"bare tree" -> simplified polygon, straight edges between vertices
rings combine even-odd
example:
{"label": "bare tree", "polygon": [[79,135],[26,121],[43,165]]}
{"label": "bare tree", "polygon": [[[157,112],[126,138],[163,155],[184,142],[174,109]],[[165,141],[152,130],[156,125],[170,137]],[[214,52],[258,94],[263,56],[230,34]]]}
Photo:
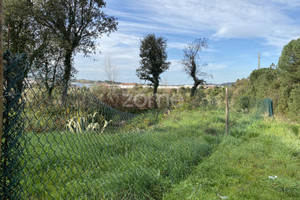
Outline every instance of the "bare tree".
{"label": "bare tree", "polygon": [[184,54],[184,58],[181,62],[184,67],[185,72],[190,76],[193,78],[194,82],[192,89],[191,87],[191,92],[190,96],[193,97],[198,86],[204,84],[205,84],[205,82],[203,78],[198,78],[208,76],[208,74],[204,72],[201,71],[202,67],[206,65],[206,63],[203,63],[200,58],[199,54],[202,49],[206,49],[208,47],[206,38],[198,38],[192,43],[187,45],[185,49],[183,50]]}
{"label": "bare tree", "polygon": [[108,80],[110,84],[115,84],[116,81],[118,76],[118,69],[115,65],[114,66],[111,62],[110,56],[107,56],[105,59],[105,69],[104,67],[106,79]]}

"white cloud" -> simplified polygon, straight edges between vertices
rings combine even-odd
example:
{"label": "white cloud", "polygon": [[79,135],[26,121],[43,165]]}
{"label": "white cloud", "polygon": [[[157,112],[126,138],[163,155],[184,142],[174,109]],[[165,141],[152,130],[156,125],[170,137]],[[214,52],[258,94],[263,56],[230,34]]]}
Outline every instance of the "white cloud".
{"label": "white cloud", "polygon": [[[132,34],[126,34],[118,32],[115,32],[108,37],[106,36],[98,40],[99,45],[97,49],[97,53],[90,55],[90,58],[84,58],[82,54],[77,55],[75,58],[75,68],[79,71],[78,76],[79,78],[90,77],[94,80],[94,79],[101,80],[105,80],[106,78],[104,74],[105,58],[110,57],[112,65],[115,65],[119,72],[119,80],[130,82],[131,80],[136,81],[135,74],[135,70],[139,65],[139,45],[140,37]],[[133,78],[130,79],[128,74],[135,78]],[[101,51],[101,53],[98,52]]]}
{"label": "white cloud", "polygon": [[186,47],[187,44],[179,42],[169,42],[168,44],[167,42],[167,47],[170,48],[172,48],[182,50]]}
{"label": "white cloud", "polygon": [[[259,1],[253,0],[229,0],[225,1],[209,0],[163,0],[165,1],[155,0],[149,1],[143,0],[137,1],[129,1],[128,8],[137,11],[131,14],[145,23],[142,24],[130,23],[141,31],[141,29],[146,32],[151,31],[163,31],[173,33],[188,32],[201,35],[210,34],[216,37],[225,38],[263,38],[267,40],[270,45],[279,45],[276,41],[280,39],[284,36],[284,42],[289,38],[299,36],[298,32],[300,25],[293,25],[293,19],[287,15],[288,9],[292,9],[300,5],[299,1],[294,0],[290,1],[278,0]],[[121,24],[124,23],[120,18]]]}
{"label": "white cloud", "polygon": [[203,71],[216,71],[218,70],[227,68],[227,66],[223,64],[221,64],[209,63],[208,65],[203,67]]}
{"label": "white cloud", "polygon": [[[91,74],[96,76],[100,79],[104,79],[103,74],[104,60],[105,56],[110,56],[113,64],[119,68],[120,80],[128,82],[138,82],[138,78],[135,75],[136,68],[139,67],[139,49],[140,39],[144,37],[147,33],[156,33],[163,36],[168,35],[168,50],[181,52],[185,48],[186,44],[192,42],[193,38],[200,37],[207,37],[213,41],[221,40],[225,38],[234,39],[238,38],[249,39],[263,39],[264,43],[262,45],[274,48],[275,54],[279,54],[282,48],[287,42],[300,36],[299,32],[300,26],[299,22],[290,15],[288,11],[294,11],[300,8],[300,0],[263,0],[259,1],[255,0],[228,0],[224,1],[216,0],[150,0],[126,0],[122,1],[116,0],[109,0],[108,5],[107,14],[116,16],[119,20],[118,31],[109,36],[99,39],[101,54],[91,55],[96,61],[84,59],[79,56],[76,60],[75,65],[81,74]],[[169,83],[176,83],[184,73],[178,59],[180,59],[182,55],[178,53],[172,56],[170,70],[162,75],[168,77]],[[208,65],[203,70],[209,72],[222,71],[230,67],[223,64],[217,64],[216,58],[212,55],[220,50],[209,48],[203,51],[203,55],[204,61],[208,61]],[[274,55],[274,51],[269,53]]]}
{"label": "white cloud", "polygon": [[100,44],[100,46],[98,47],[102,54],[97,55],[97,59],[101,60],[104,62],[105,57],[109,56],[114,64],[119,68],[122,69],[135,69],[138,64],[139,60],[139,46],[140,38],[141,37],[117,32],[108,37],[105,37],[99,40]]}
{"label": "white cloud", "polygon": [[296,8],[300,7],[300,1],[298,0],[273,0],[274,4],[275,3],[281,4],[279,5],[285,7],[292,9],[298,9]]}
{"label": "white cloud", "polygon": [[170,60],[168,61],[172,63],[171,64],[170,67],[168,71],[171,72],[183,72],[183,67],[180,60],[178,60],[172,59],[174,60]]}

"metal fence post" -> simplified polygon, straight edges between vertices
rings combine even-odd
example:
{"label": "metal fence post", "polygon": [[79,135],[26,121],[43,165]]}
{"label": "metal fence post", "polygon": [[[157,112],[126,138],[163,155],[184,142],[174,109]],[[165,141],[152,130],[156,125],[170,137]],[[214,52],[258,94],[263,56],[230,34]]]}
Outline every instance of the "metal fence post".
{"label": "metal fence post", "polygon": [[2,145],[1,147],[2,141],[2,135],[3,131],[2,127],[3,119],[3,30],[2,32],[3,28],[3,0],[0,0],[0,166],[2,162],[1,156],[2,154]]}

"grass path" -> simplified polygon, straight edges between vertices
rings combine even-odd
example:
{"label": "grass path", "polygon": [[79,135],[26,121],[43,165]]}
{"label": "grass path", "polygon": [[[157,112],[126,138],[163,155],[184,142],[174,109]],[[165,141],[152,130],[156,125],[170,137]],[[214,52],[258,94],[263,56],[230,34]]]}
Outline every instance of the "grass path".
{"label": "grass path", "polygon": [[[300,139],[299,135],[300,125],[283,122],[273,119],[266,119],[262,121],[257,121],[252,124],[248,123],[236,123],[235,128],[231,129],[231,135],[224,138],[222,142],[213,153],[211,156],[206,158],[193,172],[189,177],[172,188],[171,192],[164,195],[164,199],[198,199],[202,200],[233,199],[239,200],[244,199],[253,199],[276,200],[274,199],[295,200],[300,199]],[[238,122],[240,120],[234,119]]]}

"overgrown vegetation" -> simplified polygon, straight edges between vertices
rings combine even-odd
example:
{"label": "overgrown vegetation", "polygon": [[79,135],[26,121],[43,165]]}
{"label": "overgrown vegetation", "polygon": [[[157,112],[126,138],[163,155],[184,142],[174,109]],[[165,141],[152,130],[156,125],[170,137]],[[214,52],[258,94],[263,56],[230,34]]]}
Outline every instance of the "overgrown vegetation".
{"label": "overgrown vegetation", "polygon": [[214,148],[219,144],[224,127],[223,111],[198,109],[193,111],[189,110],[174,110],[172,114],[161,116],[165,119],[161,123],[143,130],[102,135],[90,133],[80,134],[64,132],[33,134],[27,135],[31,144],[27,151],[28,159],[25,166],[27,178],[23,185],[28,187],[26,197],[31,199],[38,198],[42,199],[51,197],[55,199],[59,198],[102,199],[161,199],[164,193],[168,191],[172,184],[177,183],[191,173],[195,166],[201,162],[206,156],[210,155]]}
{"label": "overgrown vegetation", "polygon": [[224,138],[220,145],[216,149],[211,156],[206,158],[193,172],[188,178],[175,186],[170,193],[166,194],[164,199],[237,199],[298,199],[300,195],[300,186],[299,182],[300,174],[299,170],[300,162],[300,138],[298,133],[300,128],[299,124],[288,123],[279,119],[267,118],[251,123],[251,119],[245,117],[238,119],[234,115],[234,126],[230,132],[229,136]]}
{"label": "overgrown vegetation", "polygon": [[[152,97],[152,88],[148,87],[143,88],[143,86],[136,86],[131,89],[123,89],[113,86],[113,87],[106,84],[99,84],[91,88],[91,93],[97,97],[102,101],[115,108],[119,110],[135,113],[141,113],[150,110],[154,109],[154,105]],[[184,103],[188,103],[184,106],[219,106],[223,105],[224,101],[224,97],[225,92],[224,88],[217,87],[204,89],[203,87],[199,87],[195,92],[195,96],[191,98],[190,95],[191,89],[189,88],[182,87],[178,89],[158,89],[157,94],[157,103],[158,109],[154,110],[162,110]]]}
{"label": "overgrown vegetation", "polygon": [[234,102],[240,105],[240,109],[246,109],[258,99],[271,98],[274,102],[274,109],[276,114],[285,116],[291,119],[299,121],[300,117],[300,97],[300,69],[299,65],[300,55],[300,39],[293,40],[285,46],[283,50],[277,66],[271,64],[270,68],[263,68],[258,70],[254,70],[247,79],[238,80],[232,87],[232,97]]}
{"label": "overgrown vegetation", "polygon": [[85,88],[71,88],[68,93],[68,98],[63,102],[61,99],[62,87],[56,87],[53,91],[52,97],[50,98],[47,93],[47,89],[41,86],[37,83],[30,88],[26,88],[24,98],[26,101],[25,110],[23,114],[26,122],[25,128],[26,132],[32,132],[37,133],[57,131],[63,131],[67,130],[73,132],[95,131],[101,133],[108,129],[117,131],[129,121],[134,115],[130,113],[125,113],[115,109],[108,105],[102,102],[87,89]]}
{"label": "overgrown vegetation", "polygon": [[[27,97],[36,100],[30,105],[41,112],[40,106],[47,107],[48,111],[42,121],[43,125],[48,123],[48,117],[58,116],[56,112],[66,113],[68,118],[64,119],[66,123],[62,126],[64,130],[46,126],[51,133],[42,129],[26,135],[27,142],[25,170],[26,178],[22,184],[26,189],[25,194],[27,198],[67,198],[92,199],[96,197],[103,199],[215,199],[223,198],[242,199],[293,199],[299,195],[299,185],[297,181],[300,175],[296,167],[299,163],[299,124],[295,123],[297,114],[291,117],[292,121],[280,120],[280,114],[271,119],[257,111],[260,100],[269,97],[274,100],[275,112],[283,112],[284,98],[275,91],[287,92],[277,78],[281,72],[277,69],[270,68],[253,71],[249,78],[238,81],[230,88],[231,107],[229,129],[229,136],[223,136],[225,123],[224,114],[224,88],[199,88],[192,99],[189,94],[190,89],[184,88],[158,91],[158,94],[167,94],[163,100],[161,110],[153,109],[151,99],[151,89],[136,86],[132,89],[123,90],[119,88],[104,86],[97,86],[91,89],[92,93],[115,108],[129,111],[124,104],[132,104],[131,111],[140,112],[148,112],[123,120],[110,114],[118,111],[103,104],[85,88],[76,93],[69,92],[67,107],[54,106],[62,99],[54,92],[51,98],[56,99],[51,105],[41,103],[45,97],[41,91],[27,91]],[[285,109],[297,108],[298,86],[295,82],[288,96],[294,100],[289,100]],[[167,103],[174,94],[183,97],[172,105]],[[119,130],[103,132],[109,122]],[[92,113],[101,115],[97,122]],[[101,134],[95,134],[94,129],[99,129]],[[32,112],[32,115],[37,118],[39,113]],[[128,93],[134,98],[128,100]],[[42,124],[38,120],[37,125]]]}
{"label": "overgrown vegetation", "polygon": [[[4,133],[1,139],[1,199],[13,199],[12,193],[22,194],[24,199],[277,199],[298,199],[300,195],[300,138],[299,134],[300,104],[300,39],[293,40],[284,47],[277,66],[273,64],[268,68],[254,70],[248,78],[239,80],[230,87],[230,112],[229,135],[223,135],[225,125],[224,108],[224,88],[203,88],[205,73],[201,72],[201,67],[205,65],[199,61],[199,52],[208,46],[205,38],[197,39],[185,48],[182,63],[187,74],[193,78],[194,84],[192,88],[169,89],[159,89],[160,77],[162,73],[169,69],[170,64],[167,60],[167,39],[149,34],[140,42],[140,66],[136,71],[138,77],[151,83],[153,88],[144,88],[137,85],[132,89],[125,90],[111,85],[97,85],[91,89],[70,87],[70,81],[76,71],[73,65],[74,55],[79,52],[86,54],[94,52],[97,45],[95,39],[118,30],[116,18],[105,14],[106,1],[102,0],[11,0],[5,2],[4,17],[4,46],[12,52],[4,55],[5,94],[1,94],[4,99],[3,126]],[[275,118],[270,118],[259,110],[262,102],[274,102]],[[105,71],[110,84],[116,83],[117,71],[108,58]],[[123,112],[139,113],[137,115]]]}
{"label": "overgrown vegetation", "polygon": [[[224,137],[224,109],[216,109],[216,104],[196,106],[195,99],[168,112],[162,113],[152,112],[138,116],[125,125],[124,131],[112,134],[74,133],[65,132],[34,134],[27,135],[30,145],[26,153],[31,156],[27,162],[26,169],[27,179],[24,183],[28,189],[26,194],[28,198],[45,198],[51,196],[55,198],[81,198],[94,199],[95,197],[103,199],[218,199],[223,196],[232,199],[254,199],[267,198],[292,199],[299,196],[299,186],[297,182],[300,176],[298,169],[300,150],[299,133],[300,125],[272,118],[254,115],[248,113],[231,111],[229,136]],[[207,92],[205,97],[199,102],[204,102],[210,96]],[[219,90],[217,94],[223,95],[223,89]],[[55,177],[60,177],[60,182],[55,182]]]}

